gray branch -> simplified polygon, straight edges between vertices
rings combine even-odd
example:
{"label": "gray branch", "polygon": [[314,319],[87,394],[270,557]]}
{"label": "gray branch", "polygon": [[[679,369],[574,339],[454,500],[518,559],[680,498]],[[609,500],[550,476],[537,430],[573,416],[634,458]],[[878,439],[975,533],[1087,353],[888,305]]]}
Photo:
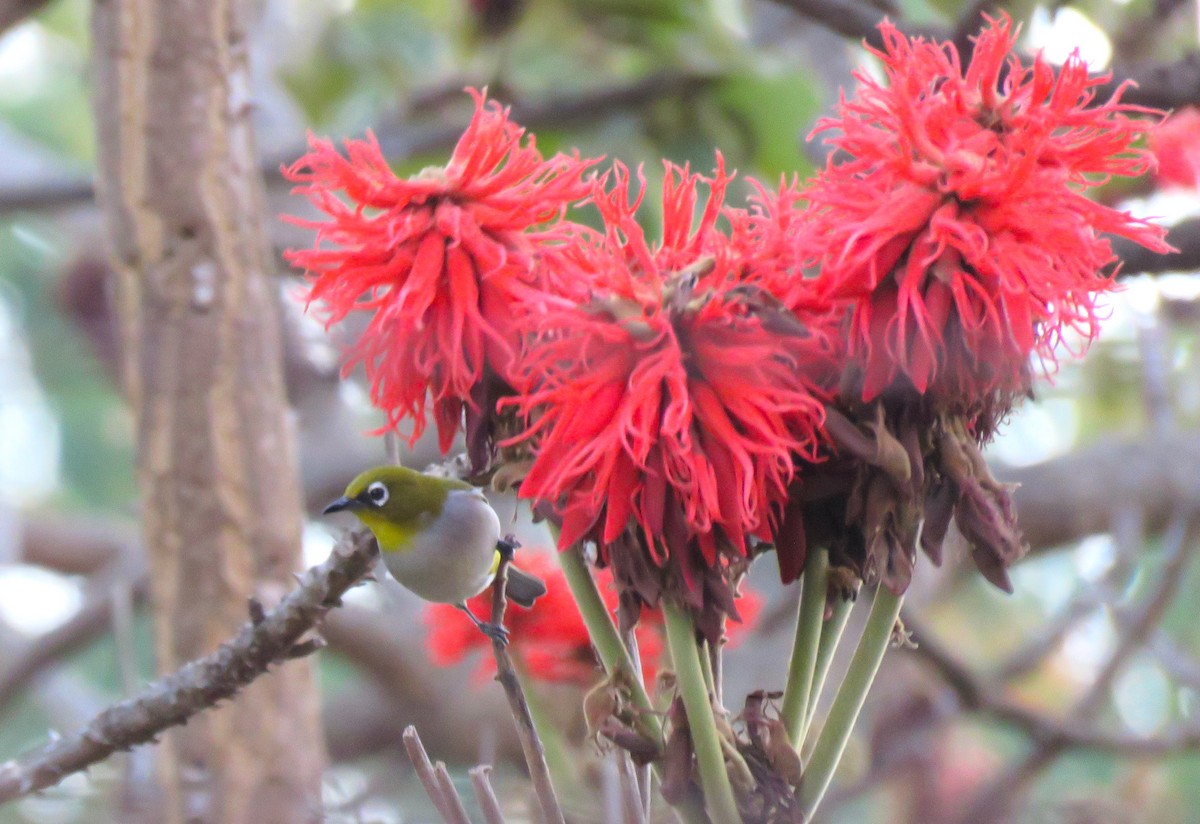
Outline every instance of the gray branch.
{"label": "gray branch", "polygon": [[0,765],[0,804],[56,784],[67,775],[84,770],[118,751],[153,742],[165,729],[185,723],[199,712],[229,698],[267,671],[270,666],[312,651],[320,645],[300,641],[324,614],[341,603],[341,596],[370,572],[378,551],[374,539],[365,530],[350,533],[335,545],[329,559],[300,576],[300,586],[287,595],[274,610],[245,625],[237,636],[210,655],[188,663],[177,672],[153,682],[140,696],[108,707],[79,732],[56,740]]}

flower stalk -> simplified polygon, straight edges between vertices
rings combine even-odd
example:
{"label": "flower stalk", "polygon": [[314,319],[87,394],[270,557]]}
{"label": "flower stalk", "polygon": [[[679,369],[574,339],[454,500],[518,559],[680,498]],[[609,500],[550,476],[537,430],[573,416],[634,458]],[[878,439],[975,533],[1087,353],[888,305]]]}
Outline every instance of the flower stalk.
{"label": "flower stalk", "polygon": [[834,656],[853,606],[853,601],[839,599],[835,603],[832,616],[823,622],[821,630],[814,670],[813,681],[806,712],[807,728],[811,728],[811,723]]}
{"label": "flower stalk", "polygon": [[803,775],[800,797],[804,820],[811,820],[831,781],[891,639],[903,598],[880,585],[877,590],[867,622],[844,680],[838,690],[825,723]]}
{"label": "flower stalk", "polygon": [[793,649],[781,712],[781,716],[793,746],[799,747],[805,738],[811,713],[813,689],[822,632],[827,587],[828,551],[814,548],[808,555],[805,564]]}
{"label": "flower stalk", "polygon": [[605,670],[609,674],[620,673],[626,676],[625,681],[638,712],[636,721],[639,732],[657,742],[662,742],[662,727],[647,693],[639,678],[631,656],[623,642],[584,559],[580,546],[575,544],[559,553],[560,562],[569,587]]}
{"label": "flower stalk", "polygon": [[710,695],[705,682],[694,626],[686,610],[673,600],[665,599],[662,605],[668,642],[679,691],[682,698],[697,759],[707,810],[714,824],[740,824],[741,820],[727,771]]}

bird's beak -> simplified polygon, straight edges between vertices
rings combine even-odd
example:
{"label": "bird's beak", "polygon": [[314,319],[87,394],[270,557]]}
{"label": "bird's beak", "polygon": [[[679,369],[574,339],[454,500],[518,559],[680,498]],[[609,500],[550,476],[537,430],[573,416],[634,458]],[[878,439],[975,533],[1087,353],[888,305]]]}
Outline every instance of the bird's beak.
{"label": "bird's beak", "polygon": [[343,496],[328,504],[322,511],[321,515],[326,515],[345,510],[358,508],[362,506],[361,502],[355,499]]}

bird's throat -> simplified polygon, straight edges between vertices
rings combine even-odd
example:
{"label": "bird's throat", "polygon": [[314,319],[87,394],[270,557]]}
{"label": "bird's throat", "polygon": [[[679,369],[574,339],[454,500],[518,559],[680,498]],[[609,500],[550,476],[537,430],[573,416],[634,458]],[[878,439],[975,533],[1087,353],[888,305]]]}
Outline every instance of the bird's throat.
{"label": "bird's throat", "polygon": [[394,522],[374,512],[366,511],[358,513],[360,519],[371,531],[375,536],[381,551],[387,553],[397,553],[404,552],[410,549],[417,531],[416,525],[412,525]]}

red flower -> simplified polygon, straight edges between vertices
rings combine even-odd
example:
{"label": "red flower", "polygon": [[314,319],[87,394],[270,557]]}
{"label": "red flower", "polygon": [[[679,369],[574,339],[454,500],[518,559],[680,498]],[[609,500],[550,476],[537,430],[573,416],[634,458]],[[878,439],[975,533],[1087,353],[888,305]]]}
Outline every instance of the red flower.
{"label": "red flower", "polygon": [[830,163],[804,194],[809,203],[797,239],[808,262],[819,265],[830,296],[852,300],[849,349],[861,375],[863,401],[877,397],[899,380],[956,408],[998,393],[1009,400],[1028,389],[1030,354],[1036,352],[1048,369],[1055,363],[1054,349],[1070,328],[1089,340],[1096,334],[1095,294],[1112,288],[1114,254],[1104,234],[1120,235],[1159,251],[1167,250],[1162,229],[1087,199],[1081,192],[1116,175],[1139,175],[1152,166],[1149,154],[1134,145],[1151,129],[1151,123],[1128,115],[1150,111],[1120,103],[1120,90],[1104,104],[1094,104],[1096,90],[1107,78],[1091,77],[1077,54],[1057,74],[1039,55],[1028,68],[1010,54],[1018,34],[1008,17],[992,20],[977,39],[972,62],[964,73],[954,46],[908,39],[887,22],[883,22],[885,86],[860,71],[858,95],[840,106],[839,116],[819,122],[816,132],[836,130]]}
{"label": "red flower", "polygon": [[[557,560],[550,554],[523,550],[520,559],[521,568],[543,579],[548,592],[528,610],[515,606],[506,611],[505,622],[511,637],[510,650],[530,675],[543,681],[591,686],[599,679],[602,670],[595,656],[587,630]],[[452,605],[428,604],[424,613],[432,661],[441,666],[454,665],[476,650],[490,650],[490,641],[481,633]],[[635,630],[647,682],[652,684],[664,647],[659,621],[643,620]],[[490,620],[492,594],[490,588],[468,602],[471,611],[483,620]],[[616,610],[617,595],[611,584],[611,576],[598,571],[597,581],[609,610]],[[478,678],[487,678],[496,671],[492,655],[483,655],[475,671]]]}
{"label": "red flower", "polygon": [[587,193],[582,177],[590,163],[559,155],[546,162],[521,127],[509,121],[507,111],[474,90],[475,114],[446,167],[428,169],[408,181],[395,177],[372,134],[365,140],[347,140],[345,157],[327,140],[310,137],[310,151],[283,172],[329,220],[320,221],[293,220],[318,232],[313,249],[288,251],[288,261],[310,272],[310,300],[326,304],[328,325],[339,322],[352,312],[368,312],[371,321],[350,353],[346,369],[361,361],[370,384],[372,401],[387,413],[390,427],[411,416],[413,441],[423,433],[429,395],[443,451],[447,451],[486,369],[503,377],[513,354],[512,320],[518,308],[534,296],[536,245],[551,238],[557,230],[528,231],[559,217],[567,204]]}
{"label": "red flower", "polygon": [[1200,187],[1200,108],[1189,106],[1174,113],[1164,120],[1150,135],[1150,147],[1159,162],[1156,177],[1160,185],[1193,188]]}
{"label": "red flower", "polygon": [[[520,562],[523,569],[542,578],[547,586],[547,592],[531,609],[511,608],[506,612],[505,623],[511,634],[510,650],[531,676],[543,681],[590,687],[600,678],[601,666],[595,655],[587,630],[561,569],[550,554],[522,550]],[[424,613],[431,657],[438,666],[452,666],[476,651],[490,651],[490,641],[471,625],[452,604],[427,604]],[[661,611],[644,611],[635,631],[645,682],[651,685],[656,678],[665,646]],[[738,604],[742,621],[729,624],[729,646],[736,646],[753,627],[762,608],[762,596],[743,588]],[[595,577],[606,606],[615,614],[619,599],[608,570],[596,570]],[[490,620],[492,595],[489,589],[469,601],[468,605],[478,618]],[[495,661],[489,653],[480,657],[475,676],[482,681],[495,673]]]}
{"label": "red flower", "polygon": [[[586,302],[562,301],[537,320],[542,339],[528,347],[519,370],[517,406],[533,420],[523,438],[534,439],[535,459],[521,487],[520,496],[555,504],[562,517],[561,547],[586,537],[599,542],[602,562],[632,522],[642,531],[640,542],[658,568],[673,554],[696,553],[682,568],[714,568],[721,545],[744,557],[748,533],[768,542],[798,455],[815,459],[823,418],[822,389],[809,371],[816,364],[824,371],[829,357],[822,333],[806,327],[763,288],[745,251],[716,227],[728,178],[721,163],[710,181],[668,164],[664,187],[663,240],[651,247],[635,218],[645,187],[630,204],[629,175],[621,165],[596,186],[592,196],[604,222],[604,236],[581,235],[572,246],[571,266],[592,291]],[[693,223],[699,182],[711,187],[698,222]]]}

